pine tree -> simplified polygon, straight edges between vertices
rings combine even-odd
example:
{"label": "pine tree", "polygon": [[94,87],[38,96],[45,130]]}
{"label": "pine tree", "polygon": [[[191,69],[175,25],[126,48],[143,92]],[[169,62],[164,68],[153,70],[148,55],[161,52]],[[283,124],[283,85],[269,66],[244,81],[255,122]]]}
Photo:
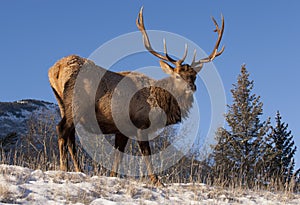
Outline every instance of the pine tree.
{"label": "pine tree", "polygon": [[299,168],[295,173],[294,171],[295,167],[295,163],[294,156],[296,152],[297,148],[294,142],[293,137],[290,130],[288,130],[288,124],[282,122],[282,118],[278,110],[275,119],[276,123],[275,127],[271,127],[272,131],[269,137],[272,142],[272,149],[271,147],[272,158],[270,159],[271,165],[270,163],[269,171],[270,177],[273,177],[281,183],[290,183],[292,177],[299,174],[300,170]]}
{"label": "pine tree", "polygon": [[217,144],[215,147],[213,155],[214,161],[214,165],[213,169],[217,177],[232,183],[232,180],[236,180],[246,186],[251,186],[263,169],[262,166],[263,156],[266,146],[264,139],[269,129],[269,120],[261,122],[260,118],[263,113],[263,104],[260,100],[260,97],[251,93],[255,82],[249,80],[249,74],[244,64],[241,69],[241,73],[238,77],[237,84],[234,84],[231,91],[233,99],[233,104],[228,106],[228,112],[224,115],[229,129],[220,128],[216,135]]}

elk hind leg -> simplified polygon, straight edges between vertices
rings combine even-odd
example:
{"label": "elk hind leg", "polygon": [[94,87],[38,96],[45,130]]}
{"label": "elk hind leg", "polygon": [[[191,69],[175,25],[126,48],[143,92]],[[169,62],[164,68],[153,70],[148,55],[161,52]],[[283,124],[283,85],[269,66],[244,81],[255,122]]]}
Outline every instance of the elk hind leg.
{"label": "elk hind leg", "polygon": [[60,122],[56,127],[57,132],[58,136],[58,143],[60,159],[60,170],[65,171],[69,170],[68,169],[67,158],[67,152],[66,148],[67,142],[66,127],[66,119],[64,116],[63,118]]}
{"label": "elk hind leg", "polygon": [[70,133],[68,137],[68,141],[67,143],[69,152],[73,162],[74,166],[76,172],[81,172],[82,170],[80,168],[78,160],[76,147],[75,136],[75,129],[73,126],[72,129],[71,128]]}
{"label": "elk hind leg", "polygon": [[116,149],[114,153],[114,160],[111,171],[110,175],[111,177],[115,177],[119,167],[120,162],[121,163],[123,156],[123,154],[125,150],[126,144],[127,146],[128,139],[127,137],[121,134],[116,134],[115,137],[115,149]]}

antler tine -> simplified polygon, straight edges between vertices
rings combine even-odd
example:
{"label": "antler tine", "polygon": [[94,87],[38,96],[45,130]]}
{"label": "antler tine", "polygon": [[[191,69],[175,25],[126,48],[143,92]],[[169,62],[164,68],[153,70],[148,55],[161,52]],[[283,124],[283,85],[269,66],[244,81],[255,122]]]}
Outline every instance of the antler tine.
{"label": "antler tine", "polygon": [[166,54],[167,53],[167,49],[166,42],[165,38],[163,39],[164,49],[164,53]]}
{"label": "antler tine", "polygon": [[218,51],[218,48],[220,44],[223,35],[224,29],[224,19],[223,15],[221,15],[222,21],[221,29],[220,29],[218,24],[216,20],[215,20],[213,16],[212,19],[215,25],[216,29],[213,31],[218,33],[218,38],[215,45],[213,50],[211,54],[208,57],[201,59],[197,62],[196,63],[194,58],[192,64],[196,66],[203,63],[211,62],[216,57],[222,54],[225,48],[224,46],[222,47],[220,51]]}
{"label": "antler tine", "polygon": [[198,63],[198,65],[195,61],[196,57],[196,52],[197,54],[196,49],[194,49],[194,53],[191,66],[196,72],[200,72],[201,68],[202,70],[203,64],[204,63]]}
{"label": "antler tine", "polygon": [[176,62],[176,60],[175,60],[168,55],[167,50],[166,41],[167,40],[163,39],[164,48],[164,52],[166,57],[168,60],[169,61],[173,63],[174,65]]}
{"label": "antler tine", "polygon": [[176,63],[180,65],[183,63],[187,56],[188,50],[188,46],[189,45],[185,44],[185,51],[182,59],[178,60]]}
{"label": "antler tine", "polygon": [[187,56],[188,49],[187,47],[187,43],[185,46],[185,50],[184,55],[182,59],[176,61],[176,60],[169,56],[167,52],[167,48],[165,39],[163,40],[164,46],[164,55],[162,55],[159,53],[153,50],[152,46],[151,46],[149,38],[144,25],[143,16],[143,7],[141,7],[140,11],[136,20],[136,24],[138,28],[141,32],[143,36],[143,38],[144,44],[147,50],[155,56],[161,59],[172,63],[175,65],[180,65],[183,63]]}
{"label": "antler tine", "polygon": [[192,62],[195,62],[197,52],[195,48],[194,51]]}
{"label": "antler tine", "polygon": [[141,7],[140,11],[136,20],[136,24],[138,28],[141,32],[143,36],[144,45],[148,51],[154,55],[155,56],[163,60],[170,61],[168,62],[175,63],[176,61],[168,56],[166,52],[166,45],[165,48],[165,55],[167,56],[164,56],[157,52],[153,50],[152,46],[151,46],[149,38],[144,25],[143,16],[143,7]]}
{"label": "antler tine", "polygon": [[191,65],[191,67],[196,67],[196,61],[195,63],[196,59],[196,54],[197,52],[195,48],[194,50],[193,57]]}

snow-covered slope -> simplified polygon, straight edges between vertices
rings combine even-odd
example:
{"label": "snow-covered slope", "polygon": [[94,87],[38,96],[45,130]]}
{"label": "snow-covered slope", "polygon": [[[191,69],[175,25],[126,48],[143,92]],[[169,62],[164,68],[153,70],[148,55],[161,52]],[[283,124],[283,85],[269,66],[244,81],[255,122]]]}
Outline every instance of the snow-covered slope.
{"label": "snow-covered slope", "polygon": [[44,172],[16,166],[4,165],[0,165],[0,204],[4,203],[15,204],[88,204],[178,204],[273,204],[300,204],[300,196],[289,193],[279,193],[275,194],[270,192],[264,191],[257,192],[237,190],[226,190],[218,188],[209,187],[203,184],[169,184],[164,187],[158,188],[133,180],[108,177],[88,176],[82,173],[76,173],[57,171],[50,171]]}
{"label": "snow-covered slope", "polygon": [[[43,101],[35,100],[23,100],[12,102],[0,102],[0,141],[4,139],[4,138],[8,136],[7,140],[16,141],[23,135],[27,133],[28,129],[28,122],[31,118],[40,116],[41,115],[45,116],[46,115],[51,116],[52,114],[55,118],[59,118],[58,106],[55,104]],[[8,143],[13,145],[13,142]],[[11,135],[10,139],[8,135]]]}

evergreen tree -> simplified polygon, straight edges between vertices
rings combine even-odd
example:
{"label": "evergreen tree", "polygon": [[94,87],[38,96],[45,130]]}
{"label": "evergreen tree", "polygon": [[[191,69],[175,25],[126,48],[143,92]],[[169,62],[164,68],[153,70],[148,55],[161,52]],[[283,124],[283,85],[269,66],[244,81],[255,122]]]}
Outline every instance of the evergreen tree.
{"label": "evergreen tree", "polygon": [[293,176],[297,176],[300,172],[299,168],[295,173],[294,171],[295,167],[295,163],[294,156],[296,152],[297,148],[294,142],[293,137],[290,130],[288,130],[288,124],[282,122],[282,118],[278,110],[275,119],[276,123],[275,127],[271,127],[272,131],[269,137],[272,142],[272,147],[271,149],[272,157],[269,162],[271,162],[268,173],[270,174],[270,177],[275,178],[278,182],[283,183],[290,183]]}
{"label": "evergreen tree", "polygon": [[260,173],[262,172],[263,156],[267,146],[264,139],[269,129],[269,120],[261,122],[260,118],[263,113],[263,104],[260,100],[260,97],[251,93],[255,82],[249,80],[249,74],[244,64],[241,69],[241,73],[238,77],[237,84],[234,84],[231,91],[233,99],[233,104],[228,106],[228,112],[224,115],[229,129],[220,128],[216,135],[217,144],[215,147],[213,155],[214,163],[213,169],[218,178],[232,183],[232,180],[238,180],[235,182],[240,182],[244,185],[251,186]]}

